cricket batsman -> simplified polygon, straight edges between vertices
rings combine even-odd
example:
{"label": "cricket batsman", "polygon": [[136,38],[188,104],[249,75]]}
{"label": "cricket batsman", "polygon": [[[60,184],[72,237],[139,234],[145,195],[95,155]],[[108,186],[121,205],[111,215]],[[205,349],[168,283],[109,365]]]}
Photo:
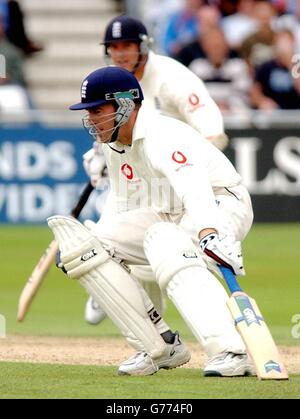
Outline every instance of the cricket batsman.
{"label": "cricket batsman", "polygon": [[79,279],[81,284],[114,322],[138,353],[120,365],[119,375],[147,375],[155,373],[161,368],[173,368],[188,362],[190,355],[176,333],[165,339],[155,326],[155,316],[151,316],[150,304],[146,293],[128,270],[128,265],[150,265],[158,286],[173,302],[207,355],[208,361],[204,371],[205,376],[226,376],[255,375],[254,367],[246,352],[244,344],[236,330],[226,304],[228,296],[212,270],[219,272],[218,265],[229,267],[236,275],[245,275],[241,243],[252,226],[253,214],[249,193],[241,182],[241,178],[224,154],[186,123],[157,113],[142,105],[143,92],[133,73],[118,67],[105,67],[92,72],[82,83],[81,102],[70,107],[71,110],[88,110],[83,123],[97,142],[103,145],[114,200],[109,217],[99,220],[92,232],[74,219],[61,216],[51,217],[48,222],[59,244],[62,262],[70,278]]}
{"label": "cricket batsman", "polygon": [[[133,73],[140,82],[144,95],[143,107],[177,119],[187,123],[222,151],[227,145],[228,139],[224,131],[222,115],[219,109],[209,94],[203,82],[188,69],[174,59],[156,54],[150,49],[152,41],[144,24],[140,21],[125,15],[114,18],[109,24],[106,29],[103,42],[107,61],[117,66],[124,68]],[[159,312],[164,313],[164,299],[149,267],[136,266],[131,270],[141,282]],[[90,177],[93,185],[101,185],[102,180],[100,174],[106,165],[101,144],[95,143],[93,148],[84,155],[84,166],[87,173]],[[85,318],[88,323],[97,325],[105,318],[105,313],[93,299],[89,298],[85,311]],[[110,213],[109,204],[113,198],[110,194],[104,212]]]}

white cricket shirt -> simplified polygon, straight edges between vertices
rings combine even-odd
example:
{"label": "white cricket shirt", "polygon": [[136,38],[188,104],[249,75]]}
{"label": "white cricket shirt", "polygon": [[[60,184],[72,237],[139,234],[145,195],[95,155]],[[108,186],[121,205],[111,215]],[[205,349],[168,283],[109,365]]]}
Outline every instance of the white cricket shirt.
{"label": "white cricket shirt", "polygon": [[[218,223],[214,191],[215,192],[225,187],[232,187],[237,185],[241,182],[241,178],[225,155],[205,139],[195,130],[181,121],[151,112],[142,105],[137,117],[133,132],[133,141],[131,146],[124,146],[120,143],[104,144],[103,149],[107,163],[111,184],[111,192],[114,198],[117,212],[121,212],[140,207],[150,207],[156,211],[169,214],[187,213],[198,231],[204,228],[213,227],[217,228]],[[119,151],[111,150],[110,146]]]}
{"label": "white cricket shirt", "polygon": [[156,109],[166,116],[170,116],[185,122],[197,130],[205,137],[210,137],[219,135],[224,132],[224,128],[222,115],[218,107],[211,97],[207,89],[201,79],[180,63],[169,57],[158,55],[150,50],[143,77],[140,82],[145,98],[143,102],[144,106],[150,110]]}

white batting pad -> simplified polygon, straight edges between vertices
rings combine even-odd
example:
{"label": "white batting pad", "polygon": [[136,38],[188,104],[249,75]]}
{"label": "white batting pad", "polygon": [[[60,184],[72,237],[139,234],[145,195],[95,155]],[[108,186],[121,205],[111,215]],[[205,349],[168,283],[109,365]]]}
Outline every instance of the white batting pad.
{"label": "white batting pad", "polygon": [[204,264],[202,253],[193,243],[189,236],[179,227],[175,224],[164,222],[153,224],[147,231],[144,238],[144,250],[159,283],[161,289],[165,289],[170,279],[178,272],[186,268],[196,266],[206,267],[205,262]]}
{"label": "white batting pad", "polygon": [[217,279],[206,269],[193,267],[183,270],[174,276],[172,280],[168,283],[167,292],[168,296],[174,303],[194,335],[200,343],[208,357],[214,356],[224,351],[228,351],[236,353],[245,353],[245,346],[239,334],[236,330],[232,317],[228,309],[227,304],[228,297],[224,289]]}
{"label": "white batting pad", "polygon": [[108,315],[125,336],[132,337],[133,334],[142,344],[146,352],[154,358],[159,357],[163,352],[166,345],[152,323],[145,308],[138,284],[121,265],[113,260],[105,250],[99,240],[95,237],[78,221],[70,217],[56,216],[48,218],[48,225],[52,229],[61,251],[61,259],[70,277],[79,279],[80,283]]}
{"label": "white batting pad", "polygon": [[232,351],[238,353],[245,351],[245,347],[234,326],[233,320],[226,305],[228,297],[224,289],[214,275],[208,271],[199,251],[188,236],[175,225],[166,223],[157,223],[146,232],[144,245],[146,255],[153,269],[156,273],[159,284],[165,288],[168,296],[173,302],[189,327],[209,357],[213,356],[223,351]]}

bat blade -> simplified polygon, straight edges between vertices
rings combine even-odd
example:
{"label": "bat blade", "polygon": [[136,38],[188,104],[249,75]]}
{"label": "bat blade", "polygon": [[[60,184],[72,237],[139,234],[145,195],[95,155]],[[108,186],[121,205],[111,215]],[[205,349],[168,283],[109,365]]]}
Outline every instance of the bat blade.
{"label": "bat blade", "polygon": [[40,259],[38,263],[34,269],[25,286],[23,290],[19,299],[17,318],[19,322],[23,321],[30,305],[42,283],[55,258],[56,254],[58,250],[58,244],[54,239],[48,247]]}
{"label": "bat blade", "polygon": [[237,328],[255,365],[258,378],[262,380],[266,380],[270,379],[277,380],[284,380],[288,379],[288,374],[285,368],[278,350],[269,330],[254,299],[251,298],[243,292],[234,292],[229,299],[227,304],[235,322]]}

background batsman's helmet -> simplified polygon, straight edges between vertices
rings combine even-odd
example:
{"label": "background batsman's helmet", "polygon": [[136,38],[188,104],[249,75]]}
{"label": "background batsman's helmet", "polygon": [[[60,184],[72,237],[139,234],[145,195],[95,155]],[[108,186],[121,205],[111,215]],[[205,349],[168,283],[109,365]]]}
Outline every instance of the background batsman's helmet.
{"label": "background batsman's helmet", "polygon": [[142,22],[134,18],[125,15],[121,15],[113,19],[108,25],[105,32],[104,40],[105,50],[107,55],[107,49],[110,44],[114,42],[122,41],[127,42],[134,42],[140,45],[140,51],[143,55],[148,53],[151,40],[148,36],[148,33],[146,28]]}

